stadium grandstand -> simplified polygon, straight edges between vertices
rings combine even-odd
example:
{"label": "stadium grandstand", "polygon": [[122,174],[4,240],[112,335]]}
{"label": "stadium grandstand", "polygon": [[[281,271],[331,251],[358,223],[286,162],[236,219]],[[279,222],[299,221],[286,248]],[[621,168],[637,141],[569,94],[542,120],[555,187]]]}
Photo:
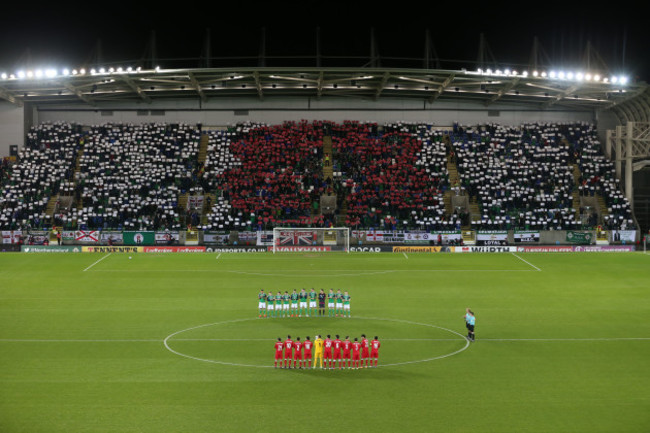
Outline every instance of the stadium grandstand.
{"label": "stadium grandstand", "polygon": [[22,71],[1,74],[4,123],[13,125],[2,139],[2,195],[0,199],[0,225],[3,231],[79,231],[232,232],[230,240],[237,241],[239,232],[269,231],[276,227],[347,227],[359,231],[463,233],[462,242],[472,242],[479,231],[596,232],[634,231],[635,242],[648,230],[647,168],[650,92],[646,84],[595,70],[553,70],[549,68],[500,68],[487,61],[473,69],[383,68],[373,59],[364,68],[314,67],[175,68],[89,65],[75,69]]}

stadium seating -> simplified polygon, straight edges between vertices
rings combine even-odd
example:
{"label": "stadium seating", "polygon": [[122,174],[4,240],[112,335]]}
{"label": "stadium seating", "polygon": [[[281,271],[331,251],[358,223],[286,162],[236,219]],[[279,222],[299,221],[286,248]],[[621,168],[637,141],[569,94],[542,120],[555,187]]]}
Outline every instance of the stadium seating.
{"label": "stadium seating", "polygon": [[452,137],[453,146],[458,158],[458,168],[462,181],[472,196],[477,197],[482,218],[472,221],[472,226],[477,229],[512,229],[563,230],[580,228],[580,222],[576,220],[572,204],[573,176],[569,164],[569,148],[562,140],[564,136],[559,125],[547,124],[528,124],[521,127],[509,127],[489,125],[467,130],[456,130]]}
{"label": "stadium seating", "polygon": [[[17,164],[6,170],[5,179],[0,198],[0,226],[5,229],[40,228],[46,226],[45,211],[49,199],[59,193],[62,182],[72,180],[77,152],[84,139],[80,125],[60,122],[54,124],[46,123],[30,129],[24,148],[20,151]],[[70,184],[65,184],[66,192]]]}

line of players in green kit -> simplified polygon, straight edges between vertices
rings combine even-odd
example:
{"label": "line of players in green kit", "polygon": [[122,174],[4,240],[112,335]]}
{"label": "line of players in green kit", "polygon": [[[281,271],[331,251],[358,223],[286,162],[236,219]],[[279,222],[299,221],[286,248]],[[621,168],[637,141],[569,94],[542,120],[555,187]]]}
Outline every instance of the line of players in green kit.
{"label": "line of players in green kit", "polygon": [[326,316],[325,303],[327,299],[327,315],[330,317],[351,317],[351,312],[350,307],[351,297],[347,291],[343,292],[339,289],[336,293],[332,288],[327,295],[322,288],[318,294],[313,287],[309,293],[303,288],[299,293],[294,289],[292,293],[278,291],[275,296],[272,291],[266,292],[262,289],[258,295],[258,302],[259,318],[292,317],[307,317]]}

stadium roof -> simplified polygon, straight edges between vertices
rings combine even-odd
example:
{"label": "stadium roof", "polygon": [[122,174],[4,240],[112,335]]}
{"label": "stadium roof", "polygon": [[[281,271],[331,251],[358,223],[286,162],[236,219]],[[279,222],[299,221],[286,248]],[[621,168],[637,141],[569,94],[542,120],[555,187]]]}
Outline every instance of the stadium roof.
{"label": "stadium roof", "polygon": [[108,70],[38,71],[21,72],[0,78],[0,97],[16,105],[27,103],[47,104],[78,103],[89,106],[105,106],[113,102],[149,102],[157,100],[200,98],[204,103],[212,98],[231,97],[255,97],[261,99],[274,96],[327,97],[354,97],[375,100],[393,97],[418,99],[431,103],[438,101],[474,101],[488,107],[498,102],[522,104],[539,108],[555,108],[583,110],[607,110],[647,93],[648,85],[644,83],[629,83],[623,77],[601,77],[586,73],[556,72],[479,71],[457,70],[374,68],[288,68],[249,67],[235,68],[156,69],[152,70],[112,68]]}

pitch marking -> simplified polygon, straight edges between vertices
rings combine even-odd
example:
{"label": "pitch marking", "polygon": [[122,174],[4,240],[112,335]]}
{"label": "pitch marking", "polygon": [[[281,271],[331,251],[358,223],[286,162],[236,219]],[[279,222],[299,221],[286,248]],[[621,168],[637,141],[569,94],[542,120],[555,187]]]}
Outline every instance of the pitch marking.
{"label": "pitch marking", "polygon": [[[603,338],[502,338],[482,338],[478,341],[485,342],[581,342],[604,341],[650,341],[650,337],[614,337],[608,338]],[[111,343],[134,342],[141,342],[160,343],[161,339],[0,339],[0,343]],[[233,341],[237,342],[244,341],[277,341],[273,338],[224,339],[208,338],[176,338],[172,341],[207,341],[224,342]],[[384,338],[380,341],[459,341],[459,338]]]}
{"label": "pitch marking", "polygon": [[108,254],[104,256],[89,266],[85,269],[82,271],[85,272],[87,271],[97,264],[112,254],[113,253],[108,253]]}
{"label": "pitch marking", "polygon": [[406,259],[408,259],[408,257],[406,253],[404,251],[403,254]]}
{"label": "pitch marking", "polygon": [[221,254],[220,252],[216,258],[218,260],[220,258]]}
{"label": "pitch marking", "polygon": [[511,253],[511,254],[532,267],[538,271],[540,271],[542,270],[528,261],[522,258],[518,255],[515,253]]}
{"label": "pitch marking", "polygon": [[[184,329],[168,335],[163,341],[165,348],[176,355],[203,362],[225,365],[259,368],[275,368],[270,365],[255,365],[227,362],[201,358],[192,356],[172,349],[169,345],[170,339],[179,334],[189,331],[206,327],[245,321],[259,320],[255,318],[250,318],[246,319],[240,319],[200,325]],[[426,359],[387,364],[383,364],[378,367],[396,366],[427,362],[446,358],[462,352],[470,346],[470,342],[465,337],[459,333],[450,329],[434,325],[396,319],[375,318],[353,317],[353,319],[362,320],[374,320],[395,322],[411,324],[434,328],[446,331],[461,337],[459,338],[450,340],[457,341],[463,340],[466,344],[460,349],[450,353]],[[175,339],[172,341],[178,341],[181,339]]]}

